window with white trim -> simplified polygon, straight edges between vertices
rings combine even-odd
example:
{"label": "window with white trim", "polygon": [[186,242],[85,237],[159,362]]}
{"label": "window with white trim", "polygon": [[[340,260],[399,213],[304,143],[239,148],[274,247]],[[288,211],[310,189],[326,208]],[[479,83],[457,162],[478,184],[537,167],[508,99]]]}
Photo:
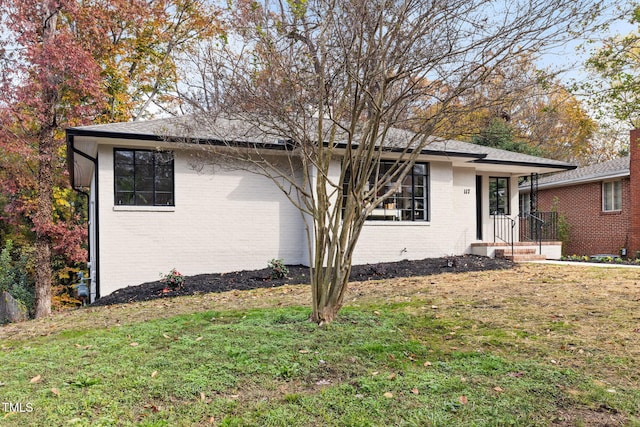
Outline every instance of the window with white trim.
{"label": "window with white trim", "polygon": [[602,182],[602,210],[605,212],[620,211],[622,207],[622,182],[620,180],[616,181]]}
{"label": "window with white trim", "polygon": [[[429,221],[429,215],[428,197],[429,193],[429,165],[426,163],[417,163],[413,167],[401,182],[391,183],[378,191],[378,195],[384,194],[394,187],[396,192],[386,199],[375,208],[366,220],[391,221]],[[379,176],[382,176],[397,166],[396,162],[390,161],[380,161],[380,167]],[[375,184],[375,177],[370,177],[369,184],[372,188]]]}
{"label": "window with white trim", "polygon": [[114,156],[115,205],[127,206],[174,206],[174,160],[173,153],[147,150],[123,149],[115,148]]}

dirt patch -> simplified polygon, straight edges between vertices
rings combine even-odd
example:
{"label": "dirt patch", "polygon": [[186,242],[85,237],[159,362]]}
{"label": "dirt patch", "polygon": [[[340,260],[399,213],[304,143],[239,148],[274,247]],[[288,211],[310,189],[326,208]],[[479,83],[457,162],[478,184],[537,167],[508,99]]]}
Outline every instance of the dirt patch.
{"label": "dirt patch", "polygon": [[[172,291],[167,291],[165,283],[158,281],[145,283],[137,286],[131,286],[120,289],[96,301],[92,306],[100,306],[153,300],[155,299],[211,293],[218,293],[234,290],[246,290],[279,287],[287,284],[292,285],[305,284],[309,283],[309,267],[299,266],[288,266],[289,273],[285,279],[270,279],[271,270],[267,268],[259,270],[243,271],[220,274],[205,274],[187,277],[184,286],[180,289]],[[464,272],[509,269],[515,265],[510,261],[470,255],[408,261],[360,265],[353,266],[350,277],[350,282],[408,277],[425,276],[449,272],[455,273]]]}
{"label": "dirt patch", "polygon": [[627,425],[627,418],[622,414],[612,413],[606,408],[601,407],[595,410],[591,410],[587,408],[580,408],[569,410],[561,411],[555,414],[555,418],[552,422],[552,426],[557,427],[591,426],[606,427],[619,427]]}

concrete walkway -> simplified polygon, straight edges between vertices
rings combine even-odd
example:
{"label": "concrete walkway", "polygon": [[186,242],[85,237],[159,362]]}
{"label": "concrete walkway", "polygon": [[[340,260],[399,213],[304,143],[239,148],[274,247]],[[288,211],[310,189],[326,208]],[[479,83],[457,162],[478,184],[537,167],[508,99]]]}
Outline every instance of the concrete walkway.
{"label": "concrete walkway", "polygon": [[539,261],[525,261],[522,263],[545,264],[570,265],[573,266],[598,267],[621,268],[640,268],[640,265],[619,264],[611,263],[604,263],[582,262],[578,262],[555,260],[543,260]]}

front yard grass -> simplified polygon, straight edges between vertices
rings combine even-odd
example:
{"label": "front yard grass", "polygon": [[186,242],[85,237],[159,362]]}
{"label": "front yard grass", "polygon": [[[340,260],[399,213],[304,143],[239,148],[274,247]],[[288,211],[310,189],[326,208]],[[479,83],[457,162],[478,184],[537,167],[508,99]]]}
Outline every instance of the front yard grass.
{"label": "front yard grass", "polygon": [[503,426],[569,426],[640,425],[640,310],[640,274],[639,270],[524,264],[512,270],[455,274],[355,283],[351,285],[346,304],[337,321],[323,328],[309,322],[308,287],[298,286],[196,296],[66,312],[48,319],[0,327],[0,425],[21,426],[63,425],[218,426]]}

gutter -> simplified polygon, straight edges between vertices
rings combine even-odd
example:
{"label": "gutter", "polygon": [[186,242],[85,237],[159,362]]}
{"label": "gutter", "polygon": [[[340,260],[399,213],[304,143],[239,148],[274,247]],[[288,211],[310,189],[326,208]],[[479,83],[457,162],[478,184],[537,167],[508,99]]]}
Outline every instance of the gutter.
{"label": "gutter", "polygon": [[[267,143],[233,140],[228,141],[217,139],[194,138],[160,135],[119,132],[108,132],[75,128],[70,128],[66,130],[68,136],[80,136],[106,138],[112,139],[135,140],[161,142],[183,142],[196,145],[207,144],[215,146],[223,146],[236,145],[240,147],[251,148],[256,148],[291,151],[298,146],[289,140],[285,140],[281,143]],[[454,151],[431,149],[427,146],[419,152],[422,155],[429,155],[449,157],[469,158],[479,160],[486,158],[488,154],[482,153],[470,153]],[[415,150],[398,147],[384,147],[382,151],[390,153],[401,153],[405,151],[411,153]],[[344,143],[334,143],[333,147],[339,149],[346,149],[348,145]],[[330,145],[326,143],[327,148]]]}
{"label": "gutter", "polygon": [[[90,194],[75,186],[74,182],[75,180],[74,157],[77,154],[92,162],[94,166],[94,170],[95,188],[98,189],[98,160],[95,158],[75,148],[74,141],[74,134],[67,132],[67,167],[69,172],[70,182],[72,189],[79,193],[87,197],[87,210],[89,211],[91,207],[91,203]],[[95,277],[92,279],[95,284],[95,295],[92,301],[90,296],[91,303],[100,298],[100,285],[99,230],[99,215],[98,196],[95,199],[94,225],[95,229],[95,266],[91,266],[95,269]],[[91,236],[91,224],[89,220],[87,226],[88,236],[89,240]],[[88,248],[88,259],[91,260],[91,241]],[[88,211],[87,218],[91,218]]]}
{"label": "gutter", "polygon": [[498,160],[488,159],[482,159],[472,162],[475,163],[489,164],[502,165],[508,165],[530,167],[541,167],[557,169],[566,171],[575,169],[578,167],[575,165],[565,164],[543,163],[530,162],[518,161]]}
{"label": "gutter", "polygon": [[617,173],[594,175],[590,175],[585,177],[577,178],[566,179],[547,183],[539,183],[538,188],[542,189],[560,187],[574,185],[578,185],[602,181],[610,180],[612,179],[630,177],[629,171],[623,171]]}
{"label": "gutter", "polygon": [[196,145],[226,146],[235,145],[246,148],[261,148],[279,150],[290,150],[295,147],[288,141],[280,143],[269,143],[253,142],[238,140],[227,140],[183,137],[164,135],[160,135],[118,132],[108,132],[82,129],[78,128],[68,128],[66,131],[68,137],[80,136],[113,139],[132,140],[162,142],[185,143]]}

